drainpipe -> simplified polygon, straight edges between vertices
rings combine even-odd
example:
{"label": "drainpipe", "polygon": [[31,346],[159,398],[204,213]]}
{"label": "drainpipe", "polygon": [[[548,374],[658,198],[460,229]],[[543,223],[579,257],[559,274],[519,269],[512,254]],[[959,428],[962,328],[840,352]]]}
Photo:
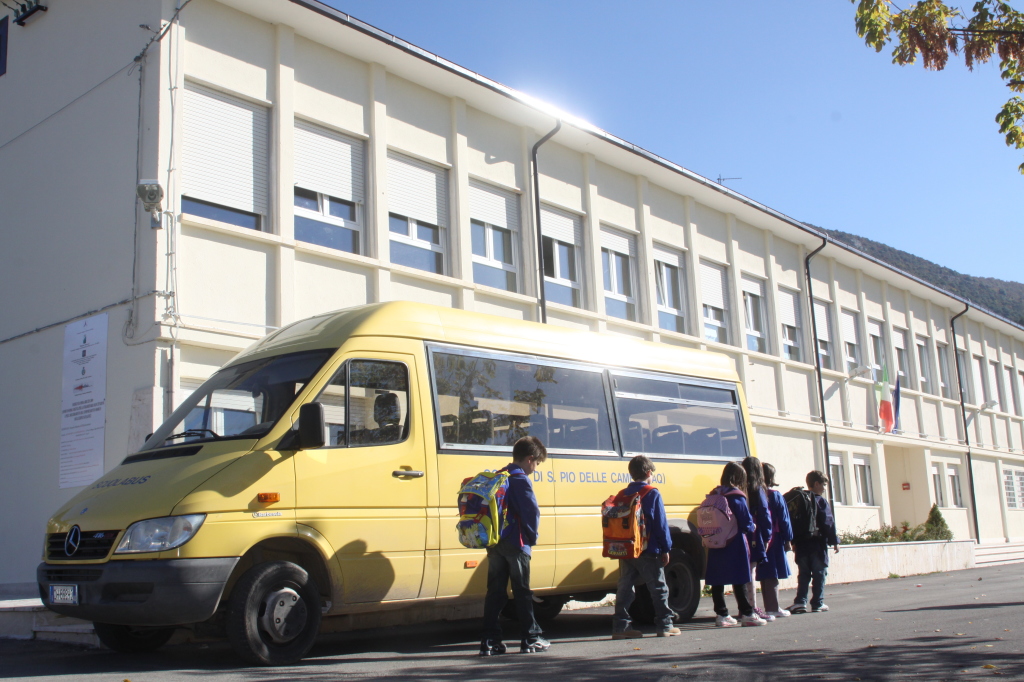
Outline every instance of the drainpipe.
{"label": "drainpipe", "polygon": [[[828,426],[826,417],[821,366],[821,360],[817,345],[818,333],[814,308],[813,280],[810,267],[811,259],[826,247],[830,241],[826,234],[823,238],[823,243],[805,258],[805,274],[807,285],[812,332],[812,350],[815,361],[815,369],[821,422],[823,426],[824,467],[826,475],[829,469],[829,453]],[[835,517],[834,493],[833,489],[835,482],[830,482],[828,489],[829,503],[832,508],[833,516]]]}
{"label": "drainpipe", "polygon": [[975,541],[980,543],[980,531],[978,520],[975,486],[973,474],[972,455],[967,421],[963,387],[962,382],[962,371],[956,336],[955,321],[970,310],[970,305],[965,302],[965,309],[951,318],[950,322],[953,345],[959,397],[960,413],[964,431],[964,438],[967,449],[966,459],[974,534]]}
{"label": "drainpipe", "polygon": [[537,142],[532,149],[532,176],[535,207],[535,221],[538,256],[538,264],[539,270],[538,274],[540,310],[540,321],[545,324],[547,320],[546,298],[544,284],[544,272],[545,268],[543,242],[541,227],[541,208],[539,194],[539,178],[538,155],[539,148],[556,134],[560,129],[562,124],[559,118],[554,128]]}

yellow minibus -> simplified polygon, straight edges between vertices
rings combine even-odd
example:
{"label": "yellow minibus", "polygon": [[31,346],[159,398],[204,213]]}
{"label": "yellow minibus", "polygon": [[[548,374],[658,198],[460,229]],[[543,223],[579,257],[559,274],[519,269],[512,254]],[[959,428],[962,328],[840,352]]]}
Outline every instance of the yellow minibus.
{"label": "yellow minibus", "polygon": [[[508,464],[513,443],[525,434],[540,437],[550,456],[532,476],[543,519],[530,570],[540,618],[554,618],[568,599],[597,600],[615,589],[617,562],[603,558],[599,504],[628,484],[627,459],[642,452],[654,459],[674,539],[667,575],[672,608],[690,619],[699,601],[705,554],[689,515],[718,480],[723,462],[755,454],[745,401],[731,358],[720,354],[422,304],[392,301],[323,314],[279,329],[246,349],[189,395],[144,445],[58,510],[48,523],[44,559],[36,571],[42,600],[53,611],[95,622],[96,634],[113,650],[154,651],[168,640],[175,627],[204,623],[221,627],[237,652],[251,662],[268,665],[292,663],[308,653],[324,618],[414,605],[480,602],[486,590],[486,552],[460,546],[456,531],[458,490],[464,478]],[[636,602],[636,619],[652,617],[649,597]]]}

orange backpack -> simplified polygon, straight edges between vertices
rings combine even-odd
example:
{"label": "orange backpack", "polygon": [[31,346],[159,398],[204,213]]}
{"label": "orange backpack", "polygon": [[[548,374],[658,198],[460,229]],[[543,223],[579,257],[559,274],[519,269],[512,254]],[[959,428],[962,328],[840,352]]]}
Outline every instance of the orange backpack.
{"label": "orange backpack", "polygon": [[603,548],[603,556],[615,559],[637,559],[648,546],[648,534],[640,502],[655,487],[647,485],[635,493],[627,493],[625,489],[607,499],[602,506]]}

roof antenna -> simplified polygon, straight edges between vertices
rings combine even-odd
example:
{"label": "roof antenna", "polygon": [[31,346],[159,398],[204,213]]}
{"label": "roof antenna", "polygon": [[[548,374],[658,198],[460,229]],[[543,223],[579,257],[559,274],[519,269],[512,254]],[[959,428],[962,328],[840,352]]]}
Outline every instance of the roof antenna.
{"label": "roof antenna", "polygon": [[717,184],[724,185],[725,180],[726,181],[733,180],[739,180],[743,178],[738,177],[729,178],[725,178],[720,175],[719,176],[716,180]]}

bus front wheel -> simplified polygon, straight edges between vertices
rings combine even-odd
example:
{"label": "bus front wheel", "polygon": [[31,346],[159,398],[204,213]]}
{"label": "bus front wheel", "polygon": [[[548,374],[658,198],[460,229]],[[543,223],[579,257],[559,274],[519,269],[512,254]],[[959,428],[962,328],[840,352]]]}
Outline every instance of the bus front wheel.
{"label": "bus front wheel", "polygon": [[134,627],[123,625],[103,623],[94,623],[93,627],[102,644],[115,651],[123,653],[147,653],[157,650],[172,637],[175,627]]}
{"label": "bus front wheel", "polygon": [[271,666],[292,664],[301,659],[311,648],[318,633],[321,619],[320,595],[314,582],[303,568],[288,561],[275,561],[255,566],[247,571],[236,584],[229,601],[226,622],[228,639],[237,654],[250,663]]}

